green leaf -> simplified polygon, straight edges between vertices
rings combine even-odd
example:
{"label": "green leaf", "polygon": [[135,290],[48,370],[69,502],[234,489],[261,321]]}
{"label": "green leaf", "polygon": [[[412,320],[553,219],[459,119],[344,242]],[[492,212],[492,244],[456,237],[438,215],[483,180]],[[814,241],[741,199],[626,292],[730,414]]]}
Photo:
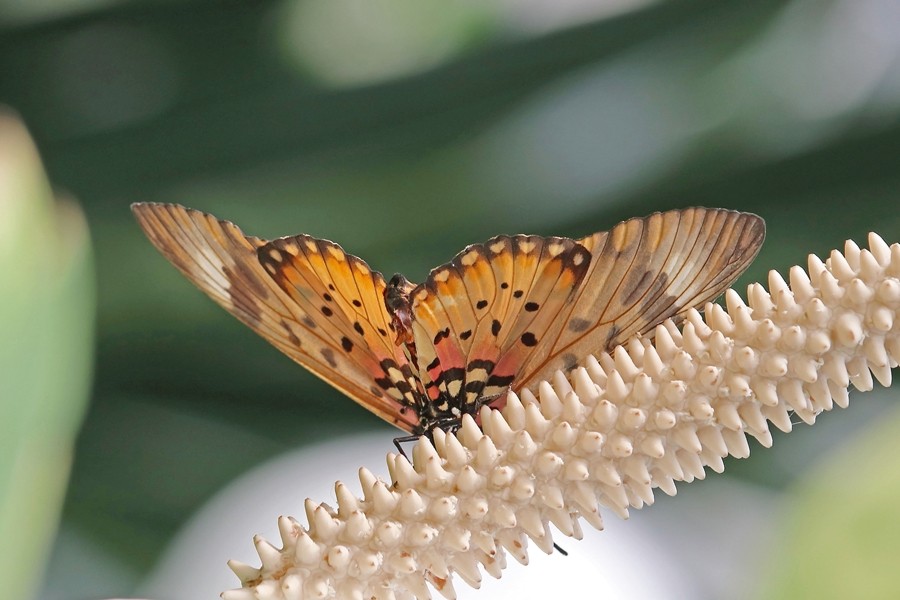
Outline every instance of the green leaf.
{"label": "green leaf", "polygon": [[5,282],[0,299],[0,427],[0,577],[4,582],[4,596],[12,598],[30,598],[54,537],[72,460],[74,438],[80,425],[88,396],[93,355],[94,285],[88,227],[81,212],[71,200],[55,200],[32,141],[17,118],[0,111],[0,281]]}

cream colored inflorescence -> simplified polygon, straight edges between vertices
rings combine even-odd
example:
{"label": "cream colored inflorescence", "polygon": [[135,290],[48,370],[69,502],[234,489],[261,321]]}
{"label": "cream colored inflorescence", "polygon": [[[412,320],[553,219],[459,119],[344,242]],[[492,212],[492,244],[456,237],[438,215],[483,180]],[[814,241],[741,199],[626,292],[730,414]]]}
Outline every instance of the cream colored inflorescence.
{"label": "cream colored inflorescence", "polygon": [[843,255],[835,250],[825,262],[810,255],[807,274],[800,266],[790,269],[790,286],[774,270],[769,277],[769,293],[759,284],[750,285],[748,305],[731,289],[725,295],[726,308],[708,304],[704,316],[692,310],[680,327],[668,321],[657,328],[653,341],[635,338],[609,355],[587,358],[583,367],[539,385],[536,396],[528,391],[510,395],[503,411],[481,410],[481,428],[468,416],[455,436],[436,430],[433,445],[423,438],[414,449],[414,465],[401,456],[387,456],[392,484],[361,468],[362,500],[340,482],[336,484],[337,510],[307,500],[308,528],[288,516],[279,518],[282,549],[256,537],[261,568],[230,562],[243,587],[223,593],[224,600],[379,599],[430,598],[433,589],[446,598],[455,598],[453,575],[477,588],[484,572],[499,578],[508,554],[525,564],[528,539],[548,554],[554,550],[550,524],[565,536],[581,537],[580,520],[602,529],[601,506],[624,518],[630,509],[654,502],[654,487],[673,496],[676,482],[705,478],[705,467],[721,473],[725,456],[748,457],[748,434],[767,447],[772,444],[769,422],[784,432],[792,428],[792,415],[812,424],[819,412],[847,406],[849,384],[863,391],[873,389],[873,375],[886,387],[900,356],[900,244],[889,245],[872,233],[866,251],[847,241]]}

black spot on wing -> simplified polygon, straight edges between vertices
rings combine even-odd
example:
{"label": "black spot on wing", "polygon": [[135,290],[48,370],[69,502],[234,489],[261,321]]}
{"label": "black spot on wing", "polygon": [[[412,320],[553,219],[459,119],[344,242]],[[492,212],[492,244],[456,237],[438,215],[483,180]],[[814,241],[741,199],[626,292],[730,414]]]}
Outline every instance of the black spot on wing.
{"label": "black spot on wing", "polygon": [[[623,299],[624,305],[630,305],[641,296],[646,294],[651,291],[647,287],[652,274],[649,270],[645,270],[639,276],[635,275],[627,279],[624,283],[624,289],[628,290],[627,294]],[[665,273],[661,273],[660,277],[666,280],[669,279]]]}
{"label": "black spot on wing", "polygon": [[394,382],[394,386],[405,396],[412,392],[412,387],[409,382],[403,380],[399,380]]}
{"label": "black spot on wing", "polygon": [[467,382],[464,388],[465,394],[475,394],[477,398],[482,392],[486,384],[485,380],[476,380]]}
{"label": "black spot on wing", "polygon": [[348,353],[352,351],[353,347],[353,343],[350,339],[345,336],[341,338],[341,344],[343,349]]}
{"label": "black spot on wing", "polygon": [[433,340],[434,345],[436,345],[442,340],[449,337],[450,333],[450,327],[445,328],[445,329],[438,331]]}
{"label": "black spot on wing", "polygon": [[385,376],[374,379],[375,383],[381,388],[387,391],[391,397],[404,404],[411,406],[417,404],[420,399],[420,395],[417,389],[414,389],[413,384],[418,378],[413,375],[411,369],[408,364],[398,365],[396,361],[388,358],[382,360],[379,364]]}
{"label": "black spot on wing", "polygon": [[568,326],[569,330],[578,333],[583,332],[587,330],[592,326],[592,322],[588,320],[576,317],[574,317],[569,321]]}
{"label": "black spot on wing", "polygon": [[466,371],[470,372],[479,369],[483,369],[488,372],[492,371],[496,363],[492,361],[488,360],[478,359],[474,359],[468,363],[466,367]]}
{"label": "black spot on wing", "polygon": [[251,290],[254,295],[265,300],[269,295],[269,290],[259,281],[258,276],[251,271],[242,261],[236,261],[233,266],[234,268],[232,271],[231,266],[223,267],[223,271],[233,287],[239,285],[243,288]]}
{"label": "black spot on wing", "polygon": [[527,302],[524,307],[525,310],[529,312],[534,312],[538,310],[540,305],[538,303],[534,302]]}
{"label": "black spot on wing", "polygon": [[356,323],[355,321],[353,327],[356,332],[361,335],[364,335],[364,331],[360,323],[357,321]]}
{"label": "black spot on wing", "polygon": [[456,380],[461,380],[465,378],[465,370],[459,367],[455,367],[440,372],[438,376],[435,380],[435,384],[441,386]]}
{"label": "black spot on wing", "polygon": [[322,306],[321,308],[321,312],[327,317],[331,317],[333,314],[333,310],[326,306]]}
{"label": "black spot on wing", "polygon": [[611,350],[614,340],[618,335],[620,331],[619,327],[615,325],[611,327],[606,340],[605,346],[607,350]]}
{"label": "black spot on wing", "polygon": [[301,347],[301,343],[300,339],[296,336],[286,321],[282,318],[281,324],[288,336],[289,341],[297,348]]}
{"label": "black spot on wing", "polygon": [[506,387],[510,385],[513,381],[515,379],[515,375],[502,376],[500,375],[492,375],[487,379],[486,385],[490,387]]}
{"label": "black spot on wing", "polygon": [[537,339],[534,333],[530,332],[525,332],[521,337],[521,341],[525,346],[532,347],[537,344]]}
{"label": "black spot on wing", "polygon": [[476,308],[479,309],[483,309],[488,306],[488,301],[486,300],[479,300],[476,304]]}
{"label": "black spot on wing", "polygon": [[470,330],[466,330],[462,332],[461,332],[459,336],[460,339],[464,341],[468,339],[472,335],[472,331]]}
{"label": "black spot on wing", "polygon": [[333,350],[330,348],[323,348],[320,352],[323,357],[329,365],[330,367],[335,368],[337,367],[337,363],[334,354]]}
{"label": "black spot on wing", "polygon": [[268,291],[261,286],[256,279],[251,277],[245,266],[238,262],[235,271],[226,266],[221,270],[229,282],[228,293],[233,305],[241,308],[255,323],[260,321],[262,313],[256,298],[265,299],[268,295]]}
{"label": "black spot on wing", "polygon": [[491,328],[491,332],[495,337],[498,336],[501,328],[501,324],[499,320],[495,319],[492,322]]}

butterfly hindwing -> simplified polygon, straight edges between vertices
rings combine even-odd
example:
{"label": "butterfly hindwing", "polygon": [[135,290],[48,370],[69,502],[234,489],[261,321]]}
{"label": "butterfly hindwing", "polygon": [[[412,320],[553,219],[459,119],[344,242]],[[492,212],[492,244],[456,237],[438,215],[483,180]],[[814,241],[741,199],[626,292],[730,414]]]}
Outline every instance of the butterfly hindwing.
{"label": "butterfly hindwing", "polygon": [[412,378],[405,356],[390,343],[389,319],[381,297],[385,284],[380,274],[369,269],[362,260],[345,253],[336,244],[306,236],[268,241],[244,235],[235,225],[201,212],[175,205],[142,203],[132,206],[138,222],[156,248],[202,291],[295,361],[392,424],[411,432],[419,417],[401,399]]}
{"label": "butterfly hindwing", "polygon": [[441,393],[453,399],[459,408],[473,407],[478,400],[502,394],[516,377],[519,367],[529,356],[544,351],[541,336],[555,315],[562,311],[577,288],[588,266],[590,253],[571,239],[520,235],[496,237],[483,244],[469,246],[447,264],[432,271],[424,283],[412,292],[415,337],[422,377],[431,399]]}
{"label": "butterfly hindwing", "polygon": [[370,385],[373,395],[379,389],[400,405],[399,412],[415,421],[415,412],[407,410],[416,406],[421,395],[418,381],[400,347],[394,346],[389,317],[382,298],[386,286],[382,274],[372,270],[362,259],[348,254],[337,244],[305,235],[299,235],[271,241],[257,250],[260,263],[280,288],[309,315],[320,338],[329,343],[322,348],[332,368],[339,371],[350,365],[359,365],[370,375],[376,387]]}

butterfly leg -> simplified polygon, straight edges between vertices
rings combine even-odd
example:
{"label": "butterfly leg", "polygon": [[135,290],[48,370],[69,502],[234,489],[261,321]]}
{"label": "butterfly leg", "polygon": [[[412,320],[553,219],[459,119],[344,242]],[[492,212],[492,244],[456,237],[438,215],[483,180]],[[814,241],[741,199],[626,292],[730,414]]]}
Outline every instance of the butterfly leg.
{"label": "butterfly leg", "polygon": [[568,552],[554,542],[553,546],[558,552],[564,556],[568,556]]}
{"label": "butterfly leg", "polygon": [[398,450],[401,455],[408,460],[410,460],[400,444],[414,442],[419,439],[420,435],[408,435],[394,438],[393,442],[395,446]]}
{"label": "butterfly leg", "polygon": [[424,433],[414,434],[394,438],[393,442],[400,454],[409,460],[409,458],[400,444],[415,442],[423,435],[433,444],[434,440],[433,433],[435,429],[440,429],[449,434],[453,434],[461,427],[461,419],[454,415],[453,416],[443,417],[435,420],[425,429]]}

